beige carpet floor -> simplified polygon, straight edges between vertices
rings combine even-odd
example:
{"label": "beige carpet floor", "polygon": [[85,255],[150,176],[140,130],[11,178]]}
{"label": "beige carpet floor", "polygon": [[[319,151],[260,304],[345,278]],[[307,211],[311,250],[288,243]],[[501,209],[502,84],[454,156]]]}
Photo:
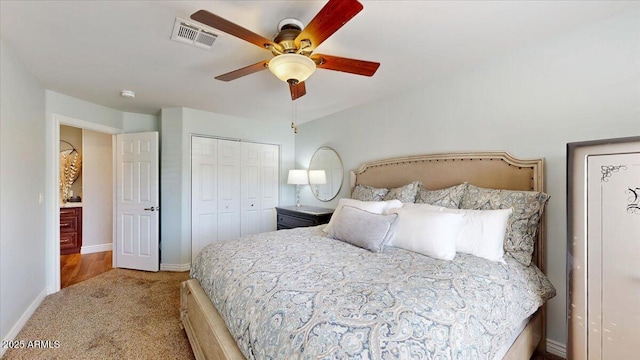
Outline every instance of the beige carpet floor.
{"label": "beige carpet floor", "polygon": [[46,298],[14,340],[28,347],[44,343],[57,348],[36,348],[10,349],[4,354],[3,359],[195,359],[179,319],[179,297],[180,283],[188,278],[188,273],[164,272],[153,273],[120,269],[114,269],[96,277],[71,286]]}

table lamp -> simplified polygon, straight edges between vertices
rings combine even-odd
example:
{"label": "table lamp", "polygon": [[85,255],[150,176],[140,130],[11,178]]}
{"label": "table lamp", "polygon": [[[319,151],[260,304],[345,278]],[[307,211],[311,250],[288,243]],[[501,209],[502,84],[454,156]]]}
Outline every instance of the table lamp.
{"label": "table lamp", "polygon": [[325,184],[327,183],[326,176],[326,172],[323,170],[309,170],[309,184],[315,185],[314,192],[316,196],[316,198],[319,194],[319,186],[317,185]]}
{"label": "table lamp", "polygon": [[296,185],[296,208],[301,206],[299,198],[300,185],[305,185],[309,183],[308,175],[306,170],[289,170],[288,176],[287,183]]}

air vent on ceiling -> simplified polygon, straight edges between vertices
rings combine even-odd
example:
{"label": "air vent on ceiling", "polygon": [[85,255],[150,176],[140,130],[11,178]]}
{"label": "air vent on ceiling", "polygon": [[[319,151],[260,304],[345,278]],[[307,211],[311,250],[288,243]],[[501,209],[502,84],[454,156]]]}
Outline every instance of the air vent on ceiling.
{"label": "air vent on ceiling", "polygon": [[204,49],[211,50],[215,42],[219,35],[208,29],[206,29],[201,25],[186,21],[179,18],[176,18],[171,39],[177,41],[187,44],[193,45]]}

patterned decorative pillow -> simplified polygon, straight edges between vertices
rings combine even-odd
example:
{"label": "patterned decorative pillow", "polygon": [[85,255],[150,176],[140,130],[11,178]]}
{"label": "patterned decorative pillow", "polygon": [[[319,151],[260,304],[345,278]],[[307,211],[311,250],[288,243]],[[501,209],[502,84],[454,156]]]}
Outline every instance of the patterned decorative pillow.
{"label": "patterned decorative pillow", "polygon": [[491,210],[512,208],[513,212],[509,219],[507,226],[507,232],[504,245],[505,253],[511,256],[526,266],[530,265],[535,242],[538,225],[546,204],[550,196],[542,192],[489,189],[479,187],[469,184],[461,200],[460,209]]}
{"label": "patterned decorative pillow", "polygon": [[396,199],[399,200],[403,203],[414,203],[419,189],[422,185],[422,182],[418,181],[415,181],[411,183],[397,188],[393,188],[388,191],[383,199],[384,201]]}
{"label": "patterned decorative pillow", "polygon": [[362,201],[382,201],[385,196],[389,191],[388,189],[384,188],[376,188],[371,186],[356,184],[352,192],[351,198]]}
{"label": "patterned decorative pillow", "polygon": [[421,187],[416,198],[416,203],[424,203],[454,209],[460,208],[460,203],[467,188],[467,182],[443,189],[435,190],[429,190]]}

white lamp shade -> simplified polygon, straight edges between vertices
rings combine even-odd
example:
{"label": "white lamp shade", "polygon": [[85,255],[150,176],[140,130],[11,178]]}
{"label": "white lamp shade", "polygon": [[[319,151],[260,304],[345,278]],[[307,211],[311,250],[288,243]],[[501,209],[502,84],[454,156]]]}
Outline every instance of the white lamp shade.
{"label": "white lamp shade", "polygon": [[316,63],[308,57],[297,54],[282,54],[276,56],[268,62],[268,67],[271,72],[282,81],[295,80],[299,82],[303,82],[316,70]]}
{"label": "white lamp shade", "polygon": [[326,184],[327,182],[326,178],[326,174],[324,170],[309,170],[309,183],[312,184]]}
{"label": "white lamp shade", "polygon": [[308,178],[307,171],[305,170],[289,170],[287,183],[289,184],[293,184],[298,185],[308,184]]}

